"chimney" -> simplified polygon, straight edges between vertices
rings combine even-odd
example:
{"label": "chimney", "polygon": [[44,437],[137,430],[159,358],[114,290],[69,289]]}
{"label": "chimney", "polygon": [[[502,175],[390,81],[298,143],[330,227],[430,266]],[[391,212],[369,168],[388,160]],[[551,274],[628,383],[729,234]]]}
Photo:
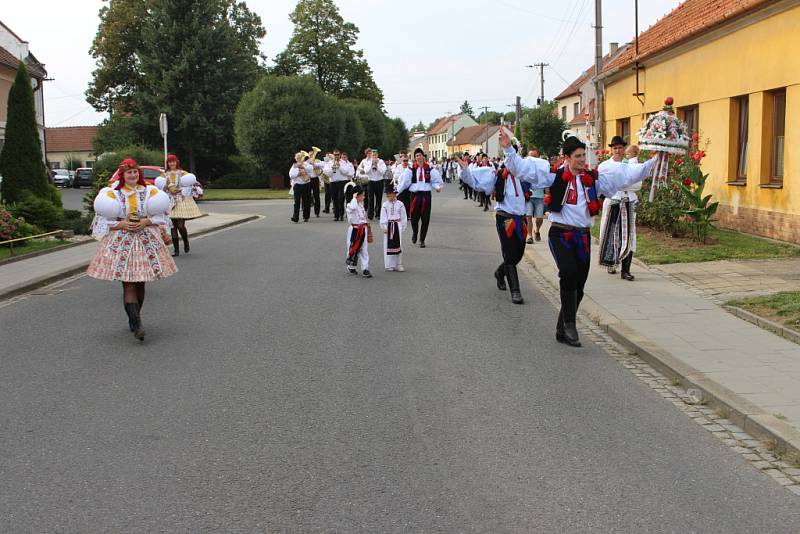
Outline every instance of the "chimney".
{"label": "chimney", "polygon": [[618,51],[619,47],[619,43],[617,42],[612,42],[610,43],[609,44],[609,55],[613,55],[614,54]]}

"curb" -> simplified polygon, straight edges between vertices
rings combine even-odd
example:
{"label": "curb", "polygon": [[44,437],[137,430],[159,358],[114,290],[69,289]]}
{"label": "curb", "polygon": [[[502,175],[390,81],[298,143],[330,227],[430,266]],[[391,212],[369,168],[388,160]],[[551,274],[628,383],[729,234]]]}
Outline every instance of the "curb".
{"label": "curb", "polygon": [[9,264],[24,260],[33,258],[48,254],[91,243],[96,241],[93,239],[88,239],[86,240],[63,244],[49,249],[43,250],[8,258],[4,260],[0,261],[0,267]]}
{"label": "curb", "polygon": [[[713,380],[708,379],[705,375],[684,362],[674,357],[666,350],[637,334],[619,319],[586,294],[581,304],[581,311],[613,339],[667,377],[680,381],[682,386],[698,389],[703,393],[704,404],[714,409],[724,412],[724,416],[758,439],[772,443],[777,451],[800,456],[800,431],[775,416],[741,397]],[[539,266],[532,252],[526,251],[525,255],[533,266],[553,287],[558,288],[557,274],[551,269],[546,269]]]}
{"label": "curb", "polygon": [[736,306],[728,305],[722,307],[739,318],[742,319],[795,343],[800,344],[800,332],[766,319]]}
{"label": "curb", "polygon": [[[91,260],[88,260],[77,265],[65,268],[52,274],[28,281],[13,288],[0,293],[0,301],[8,299],[68,277],[75,275],[85,270],[89,264]],[[192,234],[195,237],[242,224],[258,219],[260,216],[256,215],[252,215],[247,217],[228,222],[218,226],[205,229]],[[96,243],[96,240],[91,240],[86,243],[78,243],[81,245],[91,243]],[[46,253],[51,251],[42,251]]]}

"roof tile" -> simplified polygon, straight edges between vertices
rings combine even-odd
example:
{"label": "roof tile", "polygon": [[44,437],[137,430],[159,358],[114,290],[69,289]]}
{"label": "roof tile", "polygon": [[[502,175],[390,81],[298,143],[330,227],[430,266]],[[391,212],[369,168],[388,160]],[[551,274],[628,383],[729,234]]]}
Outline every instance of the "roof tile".
{"label": "roof tile", "polygon": [[58,152],[92,152],[93,148],[92,141],[96,135],[97,131],[97,126],[80,126],[76,127],[65,127],[45,128],[46,148],[49,153]]}

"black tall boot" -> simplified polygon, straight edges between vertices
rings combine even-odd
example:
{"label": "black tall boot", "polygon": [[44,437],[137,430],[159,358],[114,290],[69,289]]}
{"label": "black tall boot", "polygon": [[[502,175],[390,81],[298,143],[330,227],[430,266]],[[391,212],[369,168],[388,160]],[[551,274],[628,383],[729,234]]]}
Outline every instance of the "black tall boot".
{"label": "black tall boot", "polygon": [[561,314],[563,318],[563,339],[557,339],[561,342],[574,347],[580,347],[581,345],[576,326],[577,302],[577,290],[561,290]]}
{"label": "black tall boot", "polygon": [[511,294],[511,299],[514,304],[523,304],[524,300],[520,291],[520,285],[516,265],[505,265],[508,284]]}
{"label": "black tall boot", "polygon": [[134,320],[128,310],[128,303],[123,302],[123,303],[127,316],[128,314],[129,322],[129,328],[131,332],[134,332],[136,328],[136,325]]}
{"label": "black tall boot", "polygon": [[505,279],[505,264],[501,264],[494,273],[494,277],[496,278],[497,286],[498,290],[504,291],[507,290]]}
{"label": "black tall boot", "polygon": [[139,312],[139,303],[126,303],[125,308],[130,322],[133,326],[134,337],[142,341],[144,340],[145,332],[141,323]]}
{"label": "black tall boot", "polygon": [[183,240],[184,244],[184,252],[189,254],[190,250],[188,234],[188,231],[185,226],[182,226],[179,230],[179,232]]}
{"label": "black tall boot", "polygon": [[564,328],[563,315],[561,311],[559,311],[556,329],[556,337],[557,341],[564,343],[566,342],[566,337],[564,332]]}
{"label": "black tall boot", "polygon": [[171,228],[171,234],[172,242],[174,249],[172,256],[175,257],[180,255],[179,242],[179,236],[177,228]]}

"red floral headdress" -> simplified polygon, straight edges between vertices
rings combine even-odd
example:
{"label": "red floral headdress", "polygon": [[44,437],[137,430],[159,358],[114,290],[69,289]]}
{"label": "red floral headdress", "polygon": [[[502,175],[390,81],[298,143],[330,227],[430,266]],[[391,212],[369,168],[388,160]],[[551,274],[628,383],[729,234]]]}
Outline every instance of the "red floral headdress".
{"label": "red floral headdress", "polygon": [[126,159],[121,161],[115,174],[117,177],[117,182],[113,189],[120,190],[125,184],[124,173],[129,170],[137,170],[139,175],[137,185],[145,186],[146,184],[143,172],[136,161],[132,159]]}

